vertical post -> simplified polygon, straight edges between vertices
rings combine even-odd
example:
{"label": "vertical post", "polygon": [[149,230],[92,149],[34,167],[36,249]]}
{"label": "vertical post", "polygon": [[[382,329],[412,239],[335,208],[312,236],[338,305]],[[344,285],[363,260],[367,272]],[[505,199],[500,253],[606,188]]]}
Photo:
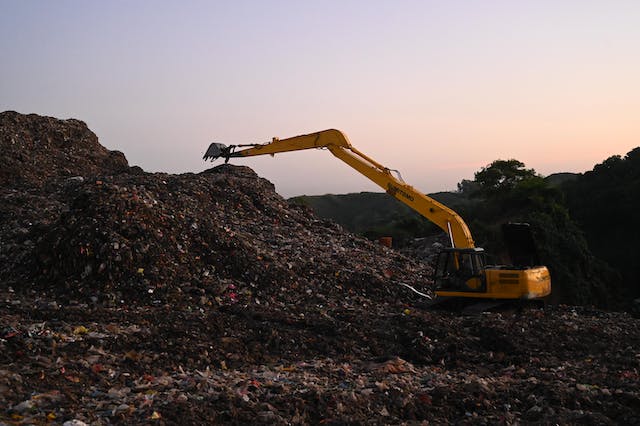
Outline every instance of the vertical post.
{"label": "vertical post", "polygon": [[450,237],[451,245],[452,248],[456,248],[455,247],[454,239],[452,231],[451,224],[448,220],[447,222],[447,225],[449,237]]}

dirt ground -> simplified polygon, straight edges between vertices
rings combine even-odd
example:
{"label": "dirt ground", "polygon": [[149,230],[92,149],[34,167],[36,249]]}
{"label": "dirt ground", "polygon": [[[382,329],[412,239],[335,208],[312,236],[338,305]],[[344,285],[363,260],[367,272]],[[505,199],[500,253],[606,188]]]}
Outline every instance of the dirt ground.
{"label": "dirt ground", "polygon": [[350,234],[337,225],[320,220],[304,207],[290,205],[275,192],[272,184],[245,167],[222,165],[198,174],[148,173],[128,165],[123,154],[106,150],[81,121],[0,112],[0,393],[0,424],[445,424],[640,424],[640,323],[628,314],[598,311],[587,307],[551,306],[467,314],[431,309],[421,294],[431,294],[429,264]]}

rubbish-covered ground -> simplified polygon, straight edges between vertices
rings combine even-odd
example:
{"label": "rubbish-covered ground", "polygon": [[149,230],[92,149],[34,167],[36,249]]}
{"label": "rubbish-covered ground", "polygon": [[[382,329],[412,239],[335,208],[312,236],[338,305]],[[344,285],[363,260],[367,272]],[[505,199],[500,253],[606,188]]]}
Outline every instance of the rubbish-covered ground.
{"label": "rubbish-covered ground", "polygon": [[629,315],[565,306],[466,315],[427,308],[420,293],[429,294],[429,265],[348,233],[335,224],[319,220],[308,210],[289,204],[249,168],[225,165],[197,174],[152,174],[128,165],[123,154],[106,150],[82,122],[6,112],[0,118],[0,424],[307,424],[414,424],[425,423],[498,424],[640,424],[640,323]]}

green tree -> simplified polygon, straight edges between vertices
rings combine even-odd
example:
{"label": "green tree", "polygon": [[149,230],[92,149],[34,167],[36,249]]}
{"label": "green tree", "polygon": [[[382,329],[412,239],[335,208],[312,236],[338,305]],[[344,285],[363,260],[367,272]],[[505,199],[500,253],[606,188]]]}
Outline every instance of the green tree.
{"label": "green tree", "polygon": [[[617,302],[615,298],[616,274],[606,263],[599,260],[593,255],[582,231],[570,215],[561,191],[546,180],[533,169],[527,169],[523,162],[512,160],[496,160],[476,173],[474,181],[461,183],[458,188],[473,190],[471,194],[476,202],[471,208],[461,213],[469,220],[476,241],[490,253],[496,254],[496,263],[504,262],[505,247],[501,237],[500,224],[508,222],[525,222],[530,224],[542,263],[550,268],[553,285],[552,300],[557,303],[590,304],[605,307],[615,307]],[[607,165],[613,167],[617,160],[613,160]]]}
{"label": "green tree", "polygon": [[474,180],[477,185],[479,194],[490,196],[514,189],[517,185],[523,181],[537,177],[535,170],[525,168],[525,164],[515,159],[503,160],[498,159],[474,174]]}
{"label": "green tree", "polygon": [[618,271],[621,275],[620,284],[616,292],[628,306],[635,299],[640,302],[640,264],[637,259],[638,246],[640,246],[640,176],[640,146],[627,153],[624,157],[617,155],[611,156],[574,180],[562,185],[572,217],[579,223],[594,253]]}
{"label": "green tree", "polygon": [[462,181],[457,184],[457,192],[466,195],[471,195],[475,193],[480,189],[479,186],[475,180],[473,180],[463,179]]}

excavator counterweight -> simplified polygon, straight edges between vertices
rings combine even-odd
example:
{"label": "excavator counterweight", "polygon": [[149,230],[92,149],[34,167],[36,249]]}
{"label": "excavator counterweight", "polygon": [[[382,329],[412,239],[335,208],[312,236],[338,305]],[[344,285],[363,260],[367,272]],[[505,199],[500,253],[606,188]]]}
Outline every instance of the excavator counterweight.
{"label": "excavator counterweight", "polygon": [[[551,288],[549,270],[544,266],[533,264],[486,266],[484,250],[476,247],[470,231],[463,219],[451,209],[419,191],[393,175],[391,170],[354,148],[342,132],[334,129],[330,129],[314,133],[283,139],[273,138],[271,142],[259,144],[231,145],[212,143],[202,158],[213,161],[223,157],[226,163],[230,158],[245,157],[310,149],[327,149],[335,156],[378,185],[388,193],[440,227],[449,237],[451,247],[444,250],[439,254],[433,278],[438,296],[490,299],[536,299],[550,294]],[[513,228],[510,242],[518,256],[524,263],[531,263],[538,256],[524,255],[523,247],[518,247],[517,240],[528,246],[532,245],[527,239],[528,226],[517,226]]]}

